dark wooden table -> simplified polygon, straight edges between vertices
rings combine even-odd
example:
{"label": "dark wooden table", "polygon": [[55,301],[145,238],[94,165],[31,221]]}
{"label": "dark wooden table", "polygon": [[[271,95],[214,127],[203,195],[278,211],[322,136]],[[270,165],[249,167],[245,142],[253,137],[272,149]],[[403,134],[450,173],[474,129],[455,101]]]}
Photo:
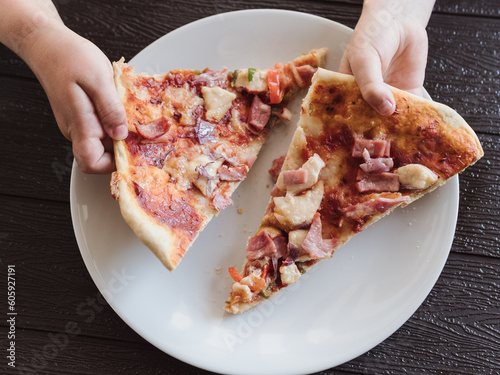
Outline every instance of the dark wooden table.
{"label": "dark wooden table", "polygon": [[[142,339],[118,317],[100,295],[81,258],[71,223],[69,201],[69,184],[73,159],[70,145],[59,132],[44,92],[26,65],[9,50],[0,45],[0,124],[2,135],[0,170],[0,218],[1,330],[0,374],[202,374],[206,372],[176,360]],[[500,2],[496,0],[438,0],[428,27],[430,46],[425,87],[433,98],[455,108],[477,132],[485,150],[485,158],[460,176],[460,209],[455,239],[444,271],[428,297],[407,323],[385,341],[365,354],[336,368],[325,370],[320,374],[427,373],[491,374],[500,372],[500,15]],[[68,26],[100,47],[111,60],[133,56],[157,38],[185,24],[216,13],[253,8],[276,8],[308,12],[354,27],[361,12],[361,0],[316,1],[282,0],[253,1],[229,0],[220,1],[88,0],[57,0],[56,4],[64,21]],[[15,265],[17,315],[15,328],[16,370],[7,367],[9,342],[8,336],[7,273],[10,264]],[[88,312],[82,315],[82,305],[94,312],[92,320]]]}

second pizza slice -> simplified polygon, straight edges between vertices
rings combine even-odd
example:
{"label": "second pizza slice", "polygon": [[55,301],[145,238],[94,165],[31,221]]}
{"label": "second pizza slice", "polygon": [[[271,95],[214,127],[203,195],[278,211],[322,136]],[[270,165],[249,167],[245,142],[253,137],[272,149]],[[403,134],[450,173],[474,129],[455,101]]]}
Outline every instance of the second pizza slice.
{"label": "second pizza slice", "polygon": [[240,271],[230,266],[229,272],[234,281],[225,308],[229,313],[241,313],[278,293],[281,289],[297,282],[306,271],[319,261],[330,258],[335,250],[355,235],[399,206],[409,204],[435,189],[482,157],[483,151],[475,133],[458,114],[446,106],[392,88],[397,108],[393,115],[386,117],[375,112],[362,97],[353,77],[319,69],[303,103],[301,117],[259,228],[254,236],[248,239],[245,262]]}

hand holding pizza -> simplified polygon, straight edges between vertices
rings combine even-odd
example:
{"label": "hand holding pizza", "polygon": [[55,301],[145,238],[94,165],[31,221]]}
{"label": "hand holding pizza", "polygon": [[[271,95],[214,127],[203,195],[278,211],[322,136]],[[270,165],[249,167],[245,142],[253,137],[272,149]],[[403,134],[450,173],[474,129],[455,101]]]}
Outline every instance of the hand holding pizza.
{"label": "hand holding pizza", "polygon": [[95,45],[68,29],[60,19],[54,6],[50,1],[29,2],[18,1],[5,4],[6,11],[0,18],[0,40],[26,61],[41,83],[47,95],[62,134],[73,143],[73,153],[82,171],[89,173],[109,173],[115,169],[112,148],[112,139],[124,139],[127,135],[127,121],[125,111],[114,86],[112,68],[108,59]]}
{"label": "hand holding pizza", "polygon": [[422,86],[424,80],[428,46],[427,35],[425,29],[434,5],[435,0],[406,0],[398,1],[376,0],[367,0],[364,4],[361,16],[341,61],[339,72],[354,75],[364,98],[373,108],[383,115],[391,115],[395,109],[394,97],[386,84],[422,96],[423,92]]}

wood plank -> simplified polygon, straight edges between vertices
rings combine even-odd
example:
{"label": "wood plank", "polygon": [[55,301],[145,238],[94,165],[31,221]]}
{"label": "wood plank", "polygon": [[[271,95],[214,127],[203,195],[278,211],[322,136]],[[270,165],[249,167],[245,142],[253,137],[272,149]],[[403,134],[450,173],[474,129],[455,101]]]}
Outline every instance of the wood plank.
{"label": "wood plank", "polygon": [[[120,320],[99,293],[85,266],[79,251],[74,234],[68,204],[51,201],[0,196],[0,204],[2,208],[0,215],[0,245],[2,249],[1,274],[6,278],[6,266],[13,263],[16,267],[16,297],[18,314],[23,317],[19,327],[43,330],[63,330],[68,321],[76,321],[82,329],[95,336],[132,341],[138,341],[138,336]],[[6,288],[1,288],[2,300],[7,301]]]}
{"label": "wood plank", "polygon": [[[485,19],[459,18],[457,23],[457,17],[434,14],[431,19],[428,27],[429,41],[429,53],[425,86],[434,100],[442,102],[453,108],[463,116],[473,127],[477,131],[500,135],[500,113],[498,105],[498,101],[500,82],[500,56],[498,52],[500,45],[500,20],[494,19]],[[472,21],[475,27],[470,27]]]}
{"label": "wood plank", "polygon": [[500,224],[498,219],[500,215],[500,136],[479,135],[485,151],[485,156],[475,165],[463,172],[459,177],[460,185],[460,208],[453,250],[458,252],[479,255],[483,255],[500,258]]}
{"label": "wood plank", "polygon": [[[500,332],[496,323],[500,312],[498,280],[500,269],[500,260],[452,253],[435,287],[415,314],[394,334],[382,343],[365,354],[341,366],[318,373],[323,375],[344,373],[371,374],[375,372],[421,374],[423,369],[432,367],[433,371],[445,373],[451,372],[459,374],[487,374],[496,369],[500,369],[500,359],[496,354],[500,352]],[[26,323],[33,319],[26,311],[18,315],[23,318],[17,328],[18,365],[32,368],[37,363],[43,365],[42,373],[59,374],[93,374],[130,373],[134,370],[144,374],[163,373],[165,368],[175,368],[175,374],[210,374],[184,364],[163,353],[140,338],[132,341],[110,340],[95,336],[95,330],[85,326],[74,316],[69,316],[61,328],[53,328],[44,332],[26,329]],[[61,348],[54,351],[54,347],[58,342]],[[32,361],[41,355],[40,363]],[[49,317],[57,313],[55,307]]]}
{"label": "wood plank", "polygon": [[435,12],[457,15],[468,15],[482,17],[489,17],[500,18],[500,6],[498,0],[483,0],[479,1],[475,0],[437,0],[434,9]]}
{"label": "wood plank", "polygon": [[38,82],[0,77],[0,85],[4,90],[0,96],[0,120],[4,134],[2,149],[2,163],[0,163],[0,173],[2,180],[0,187],[0,193],[5,194],[63,201],[69,201],[69,182],[73,158],[70,142],[65,139],[59,131],[46,96]]}
{"label": "wood plank", "polygon": [[150,375],[164,373],[168,373],[181,375],[210,374],[210,372],[202,371],[165,354],[145,341],[124,343],[106,339],[90,338],[81,334],[82,330],[78,325],[68,325],[69,330],[44,332],[22,329],[17,329],[16,342],[16,371],[9,371],[3,367],[5,372],[0,370],[1,374],[11,374],[16,373],[28,375],[42,374],[59,375],[89,375],[132,374]]}

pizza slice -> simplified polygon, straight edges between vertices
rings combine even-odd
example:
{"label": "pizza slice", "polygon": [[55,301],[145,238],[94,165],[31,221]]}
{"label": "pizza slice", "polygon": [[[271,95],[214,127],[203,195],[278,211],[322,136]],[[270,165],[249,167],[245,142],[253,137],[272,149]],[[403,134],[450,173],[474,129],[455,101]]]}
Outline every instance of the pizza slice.
{"label": "pizza slice", "polygon": [[270,69],[210,70],[174,70],[161,75],[138,74],[121,60],[113,64],[116,87],[127,114],[129,135],[125,140],[113,142],[117,169],[111,176],[111,195],[117,199],[124,219],[137,235],[170,271],[175,269],[195,239],[213,217],[232,203],[231,195],[250,169],[273,124],[280,119],[289,119],[290,113],[285,106],[299,89],[308,87],[317,68],[324,65],[327,49],[317,49],[309,52],[286,64],[280,63]]}
{"label": "pizza slice", "polygon": [[387,117],[381,116],[364,101],[353,77],[319,69],[303,102],[299,123],[281,168],[274,166],[269,172],[280,171],[268,205],[256,234],[248,240],[245,261],[241,271],[231,266],[229,272],[234,281],[224,308],[231,313],[240,313],[271,297],[287,286],[296,283],[304,273],[317,262],[331,257],[334,251],[355,235],[399,206],[405,206],[442,185],[450,178],[474,163],[483,156],[483,150],[475,133],[460,116],[448,107],[395,89],[393,91],[397,106],[395,113]]}

